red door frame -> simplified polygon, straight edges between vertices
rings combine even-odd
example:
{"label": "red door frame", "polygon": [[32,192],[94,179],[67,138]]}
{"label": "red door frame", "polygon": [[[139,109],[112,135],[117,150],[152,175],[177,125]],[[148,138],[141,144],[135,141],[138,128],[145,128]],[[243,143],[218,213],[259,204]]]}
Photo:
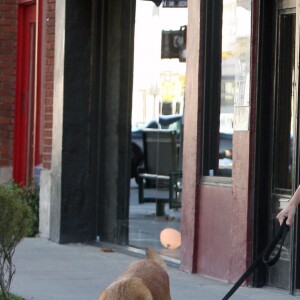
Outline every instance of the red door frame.
{"label": "red door frame", "polygon": [[[17,68],[16,91],[15,114],[14,147],[14,155],[13,176],[14,180],[22,184],[26,184],[34,177],[34,166],[40,164],[40,119],[41,115],[40,111],[41,107],[41,37],[42,32],[41,27],[42,7],[39,1],[37,6],[35,1],[21,0],[18,4],[18,27],[17,50]],[[31,98],[28,91],[31,91]],[[29,24],[35,24],[34,27]]]}

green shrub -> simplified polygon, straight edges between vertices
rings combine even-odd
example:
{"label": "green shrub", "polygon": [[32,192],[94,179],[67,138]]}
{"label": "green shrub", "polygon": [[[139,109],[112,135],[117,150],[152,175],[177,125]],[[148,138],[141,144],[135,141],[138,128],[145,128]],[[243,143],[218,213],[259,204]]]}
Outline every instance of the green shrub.
{"label": "green shrub", "polygon": [[27,203],[31,209],[31,226],[26,235],[26,236],[30,237],[34,237],[39,231],[39,190],[38,186],[33,183],[32,185],[19,186],[18,184],[12,181],[11,181],[3,185],[7,187],[11,190],[16,194],[20,194],[20,196],[23,202]]}
{"label": "green shrub", "polygon": [[[9,298],[7,299],[12,300],[26,300],[24,298],[11,294],[9,294]],[[0,292],[0,300],[3,300],[4,299],[2,294]]]}
{"label": "green shrub", "polygon": [[0,259],[0,284],[3,300],[9,300],[9,291],[13,276],[16,270],[12,260],[16,247],[23,238],[28,235],[32,227],[32,212],[30,207],[26,202],[24,198],[24,193],[22,188],[18,188],[15,184],[11,183],[0,185]]}
{"label": "green shrub", "polygon": [[39,189],[37,185],[32,185],[34,186],[27,185],[29,186],[25,186],[22,188],[23,192],[23,196],[22,196],[25,202],[30,206],[32,214],[32,225],[30,231],[29,231],[27,236],[32,237],[34,237],[39,231]]}

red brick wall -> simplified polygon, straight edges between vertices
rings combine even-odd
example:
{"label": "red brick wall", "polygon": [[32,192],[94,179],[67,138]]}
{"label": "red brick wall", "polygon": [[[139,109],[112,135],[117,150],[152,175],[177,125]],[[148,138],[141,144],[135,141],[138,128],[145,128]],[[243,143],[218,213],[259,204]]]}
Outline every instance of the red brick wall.
{"label": "red brick wall", "polygon": [[14,118],[15,81],[16,75],[16,51],[17,29],[17,7],[16,0],[2,0],[0,3],[0,167],[12,165]]}
{"label": "red brick wall", "polygon": [[[12,166],[13,162],[13,142],[14,120],[14,109],[16,85],[16,53],[17,31],[17,0],[1,0],[0,3],[0,167],[7,166]],[[55,23],[55,0],[48,0],[44,2],[44,13],[46,16],[42,18],[42,22],[45,27],[43,31],[44,36],[41,44],[44,49],[42,59],[42,70],[44,79],[42,83],[42,111],[41,115],[42,119],[42,143],[41,145],[43,168],[51,168],[52,134],[53,91],[54,59]]]}
{"label": "red brick wall", "polygon": [[54,59],[55,37],[55,0],[47,0],[46,5],[45,13],[46,23],[44,23],[46,27],[44,31],[45,35],[44,39],[45,43],[44,48],[45,46],[45,56],[43,60],[44,65],[43,68],[44,76],[43,95],[44,99],[42,99],[43,114],[43,145],[42,149],[43,155],[43,167],[50,169],[51,167],[52,136],[53,114],[53,92],[54,70]]}

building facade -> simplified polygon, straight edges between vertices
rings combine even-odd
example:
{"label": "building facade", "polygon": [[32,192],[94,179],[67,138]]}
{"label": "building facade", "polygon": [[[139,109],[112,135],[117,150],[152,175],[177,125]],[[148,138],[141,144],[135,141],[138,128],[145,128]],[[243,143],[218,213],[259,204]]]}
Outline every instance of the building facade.
{"label": "building facade", "polygon": [[[299,74],[299,0],[209,0],[188,0],[188,12],[183,154],[183,183],[181,217],[181,269],[233,283],[272,238],[278,227],[275,216],[288,200],[299,183],[298,94]],[[12,179],[25,183],[40,171],[40,227],[41,235],[59,243],[94,241],[98,235],[104,241],[127,245],[129,232],[128,223],[129,212],[132,91],[134,44],[135,0],[96,1],[52,0],[45,1],[5,0],[0,5],[1,20],[0,51],[1,78],[0,87],[0,182]],[[285,243],[281,260],[271,269],[259,268],[249,282],[256,286],[268,285],[296,292],[299,287],[298,244],[298,220]],[[221,136],[229,143],[221,149]]]}

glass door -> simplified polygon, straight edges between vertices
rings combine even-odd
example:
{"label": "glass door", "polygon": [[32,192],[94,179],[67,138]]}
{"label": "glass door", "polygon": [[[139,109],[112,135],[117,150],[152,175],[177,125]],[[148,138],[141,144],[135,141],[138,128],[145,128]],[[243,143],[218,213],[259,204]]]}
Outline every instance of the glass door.
{"label": "glass door", "polygon": [[132,106],[132,143],[130,200],[129,219],[129,245],[136,250],[148,247],[153,247],[163,255],[177,261],[180,257],[181,236],[180,232],[181,194],[181,170],[182,120],[184,104],[185,64],[185,33],[187,22],[187,7],[166,7],[164,2],[158,7],[151,1],[136,1],[136,8],[133,93]]}
{"label": "glass door", "polygon": [[[296,106],[295,99],[295,47],[296,25],[296,16],[295,3],[292,1],[277,1],[276,20],[276,45],[275,66],[274,85],[273,128],[271,151],[270,151],[272,162],[270,183],[270,201],[269,230],[269,240],[271,240],[278,229],[279,225],[276,219],[277,212],[284,207],[290,198],[294,187],[293,183],[295,179],[295,162],[293,154],[296,139],[294,127],[296,119],[295,110]],[[271,268],[267,268],[267,278],[266,283],[271,286],[287,289],[291,289],[291,267],[292,263],[291,242],[292,242],[291,235],[288,235],[282,250],[282,254],[278,263]]]}

